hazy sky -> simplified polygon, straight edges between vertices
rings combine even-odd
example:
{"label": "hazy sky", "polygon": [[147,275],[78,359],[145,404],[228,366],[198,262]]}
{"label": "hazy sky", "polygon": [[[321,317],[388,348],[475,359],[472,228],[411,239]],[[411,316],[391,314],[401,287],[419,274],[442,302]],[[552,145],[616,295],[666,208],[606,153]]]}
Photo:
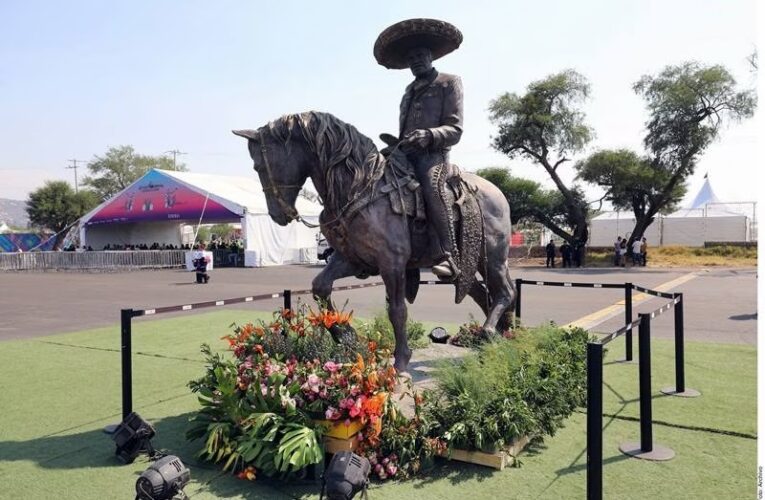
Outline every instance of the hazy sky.
{"label": "hazy sky", "polygon": [[[422,2],[354,2],[156,1],[111,2],[4,0],[0,3],[0,197],[21,199],[48,179],[74,180],[67,159],[88,160],[112,146],[130,143],[141,153],[156,155],[175,148],[187,153],[180,157],[193,172],[253,175],[244,141],[229,132],[235,128],[256,128],[285,113],[313,110],[329,111],[374,139],[381,132],[397,132],[398,104],[411,73],[387,70],[376,64],[371,50],[378,33],[391,24],[410,17],[435,17],[454,23],[465,35],[460,50],[434,63],[439,70],[461,75],[465,89],[465,133],[453,152],[452,159],[468,171],[487,166],[511,166],[513,173],[550,184],[540,166],[510,160],[489,148],[495,129],[486,116],[489,101],[505,91],[522,92],[530,82],[569,67],[583,73],[592,84],[592,96],[583,108],[597,135],[589,149],[624,147],[640,149],[646,118],[643,102],[630,88],[639,77],[688,60],[726,65],[742,85],[753,86],[756,80],[746,59],[755,48],[755,2],[746,0],[686,1],[454,1]],[[700,186],[707,171],[718,196],[725,201],[756,199],[756,120],[729,126],[704,156],[690,182],[690,197]],[[590,188],[587,193],[595,199],[598,190]],[[574,178],[571,166],[565,177]]]}

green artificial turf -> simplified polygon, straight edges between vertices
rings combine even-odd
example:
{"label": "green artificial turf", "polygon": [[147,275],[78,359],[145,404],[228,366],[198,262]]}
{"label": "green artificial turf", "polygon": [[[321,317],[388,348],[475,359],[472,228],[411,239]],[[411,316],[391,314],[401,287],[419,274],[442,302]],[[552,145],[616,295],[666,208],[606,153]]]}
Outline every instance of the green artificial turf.
{"label": "green artificial turf", "polygon": [[[132,465],[119,465],[113,455],[114,445],[100,428],[118,421],[121,413],[119,327],[114,327],[0,344],[0,498],[26,499],[75,498],[81,499],[132,498],[136,476],[148,466],[144,457]],[[693,343],[686,344],[687,385],[703,392],[699,399],[684,399],[659,396],[659,388],[673,383],[673,343],[659,340],[653,342],[653,417],[667,425],[654,425],[654,441],[674,449],[678,456],[670,462],[654,463],[625,458],[617,449],[619,442],[639,440],[638,407],[637,365],[609,363],[623,355],[623,343],[611,343],[604,372],[604,412],[617,418],[604,417],[604,498],[750,498],[755,489],[756,439],[729,434],[754,435],[756,431],[756,349],[748,346]],[[185,384],[202,374],[204,367],[198,347],[203,341],[224,350],[220,337],[228,333],[230,323],[270,317],[268,313],[232,309],[165,319],[137,319],[133,329],[134,409],[157,427],[156,446],[181,457],[192,470],[192,481],[185,490],[195,499],[224,498],[319,498],[316,484],[259,480],[248,484],[193,458],[201,443],[187,443],[183,435],[188,419],[199,406]],[[497,471],[455,462],[440,462],[434,470],[413,480],[375,485],[370,496],[375,499],[420,498],[583,498],[585,490],[585,415],[583,409],[572,416],[558,434],[521,455],[522,467]]]}

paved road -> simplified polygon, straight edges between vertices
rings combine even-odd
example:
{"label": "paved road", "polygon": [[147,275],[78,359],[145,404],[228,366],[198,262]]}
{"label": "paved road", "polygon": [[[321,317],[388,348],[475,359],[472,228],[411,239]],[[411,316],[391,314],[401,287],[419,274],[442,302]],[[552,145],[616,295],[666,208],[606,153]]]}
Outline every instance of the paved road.
{"label": "paved road", "polygon": [[[0,340],[41,336],[116,324],[122,307],[147,308],[243,296],[281,290],[310,288],[311,279],[319,270],[319,266],[285,266],[259,269],[221,269],[211,272],[212,279],[209,285],[192,285],[193,274],[178,270],[90,273],[53,272],[41,273],[0,273],[3,291],[0,301]],[[535,268],[517,268],[513,276],[536,280],[622,283],[628,281],[652,288],[693,272],[697,276],[672,290],[684,292],[686,301],[686,337],[692,340],[756,344],[757,307],[756,302],[757,269],[593,269],[551,270]],[[527,286],[523,290],[523,319],[528,325],[550,320],[564,325],[613,304],[623,298],[622,290],[560,288]],[[414,319],[463,324],[471,314],[480,319],[482,311],[468,298],[460,305],[453,304],[453,288],[446,286],[422,286],[417,302],[409,309]],[[379,287],[338,293],[333,297],[337,305],[349,300],[348,307],[361,316],[368,316],[383,309],[384,289]],[[653,333],[659,337],[672,337],[672,316],[663,316],[654,323]],[[233,306],[267,310],[279,307],[280,300]],[[623,320],[615,317],[595,327],[596,332],[618,329]],[[655,309],[663,303],[663,299],[653,299],[636,306],[635,313]],[[339,281],[337,285],[359,283],[354,278]]]}

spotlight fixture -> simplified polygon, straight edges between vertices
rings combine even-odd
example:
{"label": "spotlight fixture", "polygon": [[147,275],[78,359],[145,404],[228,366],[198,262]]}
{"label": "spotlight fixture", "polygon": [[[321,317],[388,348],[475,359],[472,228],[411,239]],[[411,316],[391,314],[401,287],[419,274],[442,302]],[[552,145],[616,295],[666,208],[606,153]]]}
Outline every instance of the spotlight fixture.
{"label": "spotlight fixture", "polygon": [[434,343],[446,344],[450,336],[444,328],[440,327],[436,327],[430,332],[429,337]]}
{"label": "spotlight fixture", "polygon": [[190,472],[176,455],[168,455],[156,461],[145,471],[141,474],[136,483],[136,500],[168,500],[177,497],[181,499],[188,499],[187,495],[182,490],[190,480]]}
{"label": "spotlight fixture", "polygon": [[355,454],[349,451],[342,451],[334,455],[323,476],[323,482],[320,500],[324,498],[325,492],[327,500],[350,500],[360,491],[364,492],[365,497],[368,484],[368,479],[371,469],[371,465],[368,459]]}
{"label": "spotlight fixture", "polygon": [[114,432],[112,438],[116,444],[116,449],[115,453],[120,461],[126,464],[132,463],[139,454],[143,452],[147,453],[151,459],[156,454],[150,440],[157,433],[150,423],[142,419],[138,414],[133,412],[128,415],[119,425]]}

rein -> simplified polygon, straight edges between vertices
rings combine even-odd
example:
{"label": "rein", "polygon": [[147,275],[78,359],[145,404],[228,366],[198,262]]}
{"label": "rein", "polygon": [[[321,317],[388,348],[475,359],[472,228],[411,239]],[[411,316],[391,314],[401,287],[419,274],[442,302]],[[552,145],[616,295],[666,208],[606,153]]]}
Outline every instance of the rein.
{"label": "rein", "polygon": [[273,175],[267,155],[267,149],[260,130],[257,130],[261,153],[268,179],[269,185],[263,188],[264,192],[271,191],[282,209],[290,219],[296,220],[302,223],[307,227],[312,228],[320,227],[320,225],[311,223],[305,220],[294,207],[290,206],[282,196],[281,188],[302,188],[302,185],[289,185],[285,184],[279,185],[275,184]]}

